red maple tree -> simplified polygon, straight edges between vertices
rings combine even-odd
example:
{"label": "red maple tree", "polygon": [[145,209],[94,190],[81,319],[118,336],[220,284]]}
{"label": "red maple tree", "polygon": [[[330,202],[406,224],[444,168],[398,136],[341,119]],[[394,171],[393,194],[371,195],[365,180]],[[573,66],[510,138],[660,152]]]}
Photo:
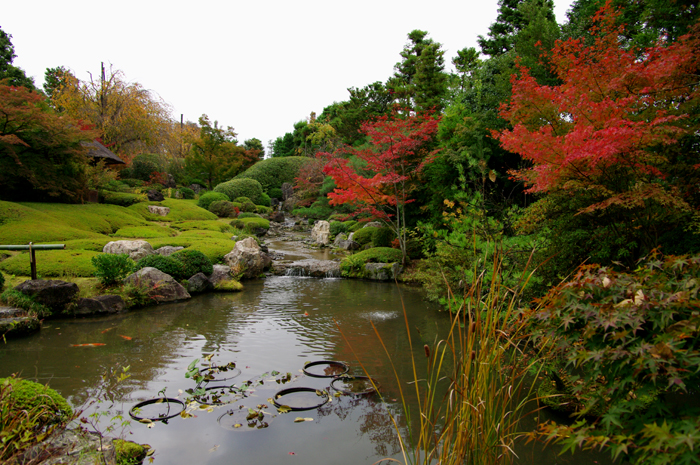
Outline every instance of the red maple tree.
{"label": "red maple tree", "polygon": [[697,111],[699,98],[697,72],[700,67],[700,43],[697,25],[692,33],[669,45],[662,36],[656,46],[643,50],[624,49],[620,45],[621,28],[614,24],[619,12],[614,11],[609,2],[595,16],[594,43],[587,47],[581,38],[558,42],[549,55],[553,70],[563,84],[556,86],[539,85],[526,68],[519,67],[519,76],[512,76],[513,92],[510,102],[501,106],[501,116],[511,123],[512,128],[492,133],[505,149],[519,154],[531,163],[531,167],[511,172],[513,177],[525,182],[530,192],[587,191],[595,200],[580,212],[600,211],[614,205],[627,209],[642,208],[650,202],[682,209],[689,208],[678,191],[684,189],[673,179],[674,164],[668,159],[669,148],[681,138],[698,130],[698,119],[689,115]]}
{"label": "red maple tree", "polygon": [[336,149],[333,153],[323,152],[316,155],[326,159],[324,173],[334,179],[337,188],[328,194],[330,205],[351,204],[358,208],[358,213],[368,213],[387,224],[397,236],[404,261],[406,257],[405,205],[413,201],[411,194],[416,189],[422,170],[433,158],[438,150],[430,150],[430,142],[437,132],[439,119],[430,112],[420,114],[412,113],[402,114],[397,110],[392,115],[380,117],[373,121],[362,123],[360,131],[368,137],[368,143],[361,148],[346,146]]}

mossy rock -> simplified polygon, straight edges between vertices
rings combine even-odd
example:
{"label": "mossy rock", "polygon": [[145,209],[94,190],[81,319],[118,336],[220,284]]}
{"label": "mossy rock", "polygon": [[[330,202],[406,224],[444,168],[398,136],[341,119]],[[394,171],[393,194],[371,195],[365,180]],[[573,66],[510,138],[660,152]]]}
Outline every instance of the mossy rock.
{"label": "mossy rock", "polygon": [[25,410],[38,412],[43,408],[43,412],[39,413],[37,417],[42,426],[57,423],[65,423],[70,420],[73,415],[73,410],[66,400],[56,391],[47,386],[28,380],[10,377],[8,378],[0,378],[0,389],[10,389],[9,394],[12,410],[18,412]]}
{"label": "mossy rock", "polygon": [[0,333],[6,338],[22,337],[35,333],[41,329],[41,321],[37,318],[28,316],[26,317],[22,317],[4,318],[0,319]]}
{"label": "mossy rock", "polygon": [[146,457],[151,446],[145,446],[131,441],[120,439],[116,439],[112,441],[115,448],[117,465],[140,465]]}
{"label": "mossy rock", "polygon": [[216,284],[214,289],[218,292],[238,292],[243,290],[243,285],[239,281],[233,280],[224,280]]}

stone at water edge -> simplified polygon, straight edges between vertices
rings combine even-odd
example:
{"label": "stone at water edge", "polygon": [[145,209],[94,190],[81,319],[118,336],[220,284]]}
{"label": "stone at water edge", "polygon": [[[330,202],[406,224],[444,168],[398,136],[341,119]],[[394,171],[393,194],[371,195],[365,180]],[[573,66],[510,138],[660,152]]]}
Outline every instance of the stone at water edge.
{"label": "stone at water edge", "polygon": [[125,282],[133,285],[148,288],[148,296],[152,298],[157,303],[188,299],[192,297],[184,287],[177,282],[173,277],[153,267],[146,267],[126,277]]}
{"label": "stone at water edge", "polygon": [[231,267],[224,265],[220,265],[216,264],[218,265],[213,265],[213,270],[212,274],[208,277],[209,281],[214,285],[218,284],[219,282],[232,280],[231,271]]}
{"label": "stone at water edge", "polygon": [[364,270],[365,274],[364,279],[384,281],[394,280],[401,273],[402,269],[401,265],[398,263],[366,263],[364,266]]}
{"label": "stone at water edge", "polygon": [[311,238],[317,243],[323,245],[329,244],[330,236],[330,225],[328,221],[322,220],[315,223],[311,232]]}
{"label": "stone at water edge", "polygon": [[191,294],[200,293],[208,291],[213,289],[214,287],[213,283],[201,272],[194,275],[187,280],[187,291]]}
{"label": "stone at water edge", "polygon": [[77,298],[79,291],[77,284],[58,280],[28,280],[13,288],[25,295],[32,297],[35,301],[49,308],[54,313],[59,313],[65,309],[67,305]]}
{"label": "stone at water edge", "polygon": [[231,272],[235,275],[241,274],[243,278],[249,279],[256,278],[271,264],[271,259],[260,248],[256,241],[251,236],[236,243],[232,251],[228,254],[224,256],[224,262],[231,268]]}
{"label": "stone at water edge", "polygon": [[85,315],[108,314],[123,312],[127,306],[121,296],[117,295],[102,295],[91,298],[80,298],[73,309],[73,315]]}

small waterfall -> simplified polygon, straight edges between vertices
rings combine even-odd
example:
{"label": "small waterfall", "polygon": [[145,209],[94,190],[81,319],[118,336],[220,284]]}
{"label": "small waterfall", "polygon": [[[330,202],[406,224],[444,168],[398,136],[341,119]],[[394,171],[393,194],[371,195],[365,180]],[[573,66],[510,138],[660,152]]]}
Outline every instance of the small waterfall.
{"label": "small waterfall", "polygon": [[341,274],[338,262],[337,261],[309,259],[294,262],[287,265],[284,274],[286,276],[304,277],[325,278],[340,278]]}

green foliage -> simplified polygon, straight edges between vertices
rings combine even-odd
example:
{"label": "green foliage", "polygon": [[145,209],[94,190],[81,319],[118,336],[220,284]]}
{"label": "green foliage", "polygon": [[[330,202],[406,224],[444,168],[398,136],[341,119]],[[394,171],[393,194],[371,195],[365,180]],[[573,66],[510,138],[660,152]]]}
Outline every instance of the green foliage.
{"label": "green foliage", "polygon": [[[286,156],[269,158],[258,162],[236,177],[237,179],[244,178],[248,178],[253,179],[259,182],[264,190],[268,192],[274,188],[281,188],[282,184],[287,183],[294,184],[299,171],[302,166],[313,161],[313,158],[296,156]],[[249,196],[257,205],[258,202],[257,197]],[[276,197],[271,192],[270,197]],[[283,198],[281,195],[277,198]]]}
{"label": "green foliage", "polygon": [[112,236],[118,237],[147,239],[161,237],[173,236],[177,234],[177,232],[170,228],[165,226],[153,225],[146,226],[133,226],[122,228],[116,231]]}
{"label": "green foliage", "polygon": [[224,200],[218,200],[213,202],[209,206],[208,210],[221,218],[234,217],[235,213],[234,205],[230,201]]}
{"label": "green foliage", "polygon": [[329,224],[329,231],[331,236],[335,236],[342,233],[346,233],[347,232],[348,226],[342,222],[338,221],[331,221]]}
{"label": "green foliage", "polygon": [[315,220],[319,220],[327,218],[331,214],[332,210],[329,206],[325,205],[318,205],[314,204],[310,207],[295,208],[292,212],[293,215]]}
{"label": "green foliage", "polygon": [[156,254],[148,255],[138,260],[134,266],[133,271],[137,271],[147,267],[153,267],[171,276],[177,280],[189,278],[191,275],[185,276],[185,267],[182,262],[170,256],[164,256]]}
{"label": "green foliage", "polygon": [[0,446],[0,461],[7,463],[12,462],[11,457],[15,457],[28,448],[40,442],[52,433],[55,427],[63,425],[73,416],[73,412],[69,404],[55,390],[34,382],[13,377],[0,378],[0,435],[2,439]]}
{"label": "green foliage", "polygon": [[[136,212],[148,221],[165,222],[172,222],[190,220],[216,220],[217,216],[198,206],[195,201],[191,200],[177,199],[166,199],[161,202],[151,202],[132,205],[129,210]],[[170,208],[169,214],[166,217],[148,212],[148,205],[158,205]]]}
{"label": "green foliage", "polygon": [[352,255],[342,260],[340,264],[341,272],[345,275],[355,272],[360,272],[363,270],[365,263],[401,263],[402,259],[402,253],[399,249],[389,248],[371,248]]}
{"label": "green foliage", "polygon": [[250,212],[243,212],[238,215],[238,219],[251,218],[259,218],[260,216],[258,214]]}
{"label": "green foliage", "polygon": [[50,216],[54,224],[59,222],[64,223],[74,228],[106,235],[112,234],[119,229],[128,226],[141,226],[147,224],[146,220],[140,215],[132,210],[117,206],[100,204],[84,204],[80,205],[51,203],[23,203],[22,205],[44,213]]}
{"label": "green foliage", "polygon": [[233,200],[236,203],[243,204],[253,202],[247,197],[241,196],[243,197],[238,197]]}
{"label": "green foliage", "polygon": [[232,230],[229,224],[218,221],[185,221],[183,222],[178,222],[171,225],[172,228],[182,231],[201,230],[205,230],[221,232],[225,233],[232,232]]}
{"label": "green foliage", "polygon": [[255,212],[261,214],[268,214],[272,213],[273,209],[271,207],[267,207],[262,205],[256,205],[256,207]]}
{"label": "green foliage", "polygon": [[145,202],[149,200],[145,194],[138,194],[118,192],[114,192],[103,190],[100,194],[101,201],[107,204],[113,205],[117,205],[121,206],[126,207],[133,205],[140,202]]}
{"label": "green foliage", "polygon": [[234,228],[235,229],[242,230],[245,228],[245,224],[242,220],[238,219],[236,219],[230,222],[230,226]]}
{"label": "green foliage", "polygon": [[147,449],[143,446],[134,442],[121,439],[114,439],[113,443],[115,447],[116,459],[117,465],[141,465],[147,454]]}
{"label": "green foliage", "polygon": [[213,273],[213,266],[210,259],[200,251],[192,249],[186,249],[174,253],[170,257],[181,262],[184,268],[183,274],[187,279],[194,275],[201,272],[208,276]]}
{"label": "green foliage", "polygon": [[52,312],[49,308],[37,302],[30,296],[26,295],[21,292],[14,289],[7,289],[0,296],[0,300],[1,300],[8,305],[25,310],[31,315],[38,317],[50,316]]}
{"label": "green foliage", "polygon": [[208,210],[211,204],[216,201],[222,201],[220,200],[230,201],[230,197],[228,195],[218,192],[207,192],[202,194],[198,200],[197,205],[202,208]]}
{"label": "green foliage", "polygon": [[184,199],[193,199],[195,198],[195,194],[194,190],[191,189],[186,187],[182,187],[178,189],[180,193]]}
{"label": "green foliage", "polygon": [[107,286],[115,284],[121,283],[125,277],[131,273],[135,264],[128,254],[115,254],[103,253],[96,256],[92,257],[91,261],[95,269],[95,275],[103,285]]}
{"label": "green foliage", "polygon": [[245,218],[236,220],[234,221],[242,222],[244,230],[250,233],[254,233],[257,228],[269,229],[270,225],[269,220],[255,216],[257,217]]}
{"label": "green foliage", "polygon": [[275,188],[270,188],[267,190],[269,197],[274,198],[280,200],[282,200],[283,196],[283,192],[282,192],[281,188],[273,187]]}
{"label": "green foliage", "polygon": [[374,247],[390,247],[393,240],[396,239],[396,235],[392,229],[387,227],[382,227],[375,230],[372,235],[372,242]]}
{"label": "green foliage", "polygon": [[241,204],[240,209],[241,212],[245,212],[249,213],[251,212],[255,212],[257,209],[256,205],[252,202],[246,202]]}
{"label": "green foliage", "polygon": [[[692,463],[697,462],[697,446],[700,439],[700,408],[690,400],[700,383],[700,300],[700,256],[664,257],[653,253],[632,272],[619,272],[597,265],[583,265],[572,279],[551,289],[538,309],[525,315],[540,343],[551,346],[555,357],[563,361],[571,392],[583,401],[585,409],[577,422],[570,426],[551,423],[542,426],[542,433],[572,449],[580,445],[608,448],[615,459],[622,456],[626,462],[647,464]],[[597,420],[583,418],[583,414],[605,405],[607,412]]]}
{"label": "green foliage", "polygon": [[263,192],[257,203],[257,205],[265,206],[266,207],[270,207],[271,205],[271,199],[269,195],[264,192]]}
{"label": "green foliage", "polygon": [[191,229],[184,231],[178,236],[170,238],[159,238],[151,240],[151,245],[155,248],[166,246],[181,246],[187,248],[192,248],[200,251],[206,255],[213,263],[223,263],[223,257],[231,251],[232,247],[231,235],[230,230],[231,226],[224,223],[219,223],[227,231],[206,229]]}
{"label": "green foliage", "polygon": [[[99,252],[84,250],[44,250],[36,252],[37,260],[37,275],[44,278],[51,277],[63,278],[78,277],[93,277],[95,272],[91,259],[95,256],[99,255]],[[25,252],[10,257],[0,263],[0,269],[9,275],[30,276],[30,264],[29,253]]]}
{"label": "green foliage", "polygon": [[226,194],[231,199],[235,199],[239,197],[248,197],[254,203],[260,202],[263,192],[263,186],[256,180],[243,177],[244,178],[236,178],[226,182],[217,185],[214,189],[215,192],[220,192]]}
{"label": "green foliage", "polygon": [[353,236],[354,241],[361,245],[366,245],[372,242],[375,232],[381,228],[377,227],[370,226],[368,227],[363,227],[355,232]]}
{"label": "green foliage", "polygon": [[0,271],[0,291],[3,290],[5,282],[5,280],[4,276]]}
{"label": "green foliage", "polygon": [[151,179],[151,175],[155,172],[162,172],[165,170],[158,155],[148,154],[141,154],[134,157],[128,172],[130,178],[136,179],[147,182]]}

